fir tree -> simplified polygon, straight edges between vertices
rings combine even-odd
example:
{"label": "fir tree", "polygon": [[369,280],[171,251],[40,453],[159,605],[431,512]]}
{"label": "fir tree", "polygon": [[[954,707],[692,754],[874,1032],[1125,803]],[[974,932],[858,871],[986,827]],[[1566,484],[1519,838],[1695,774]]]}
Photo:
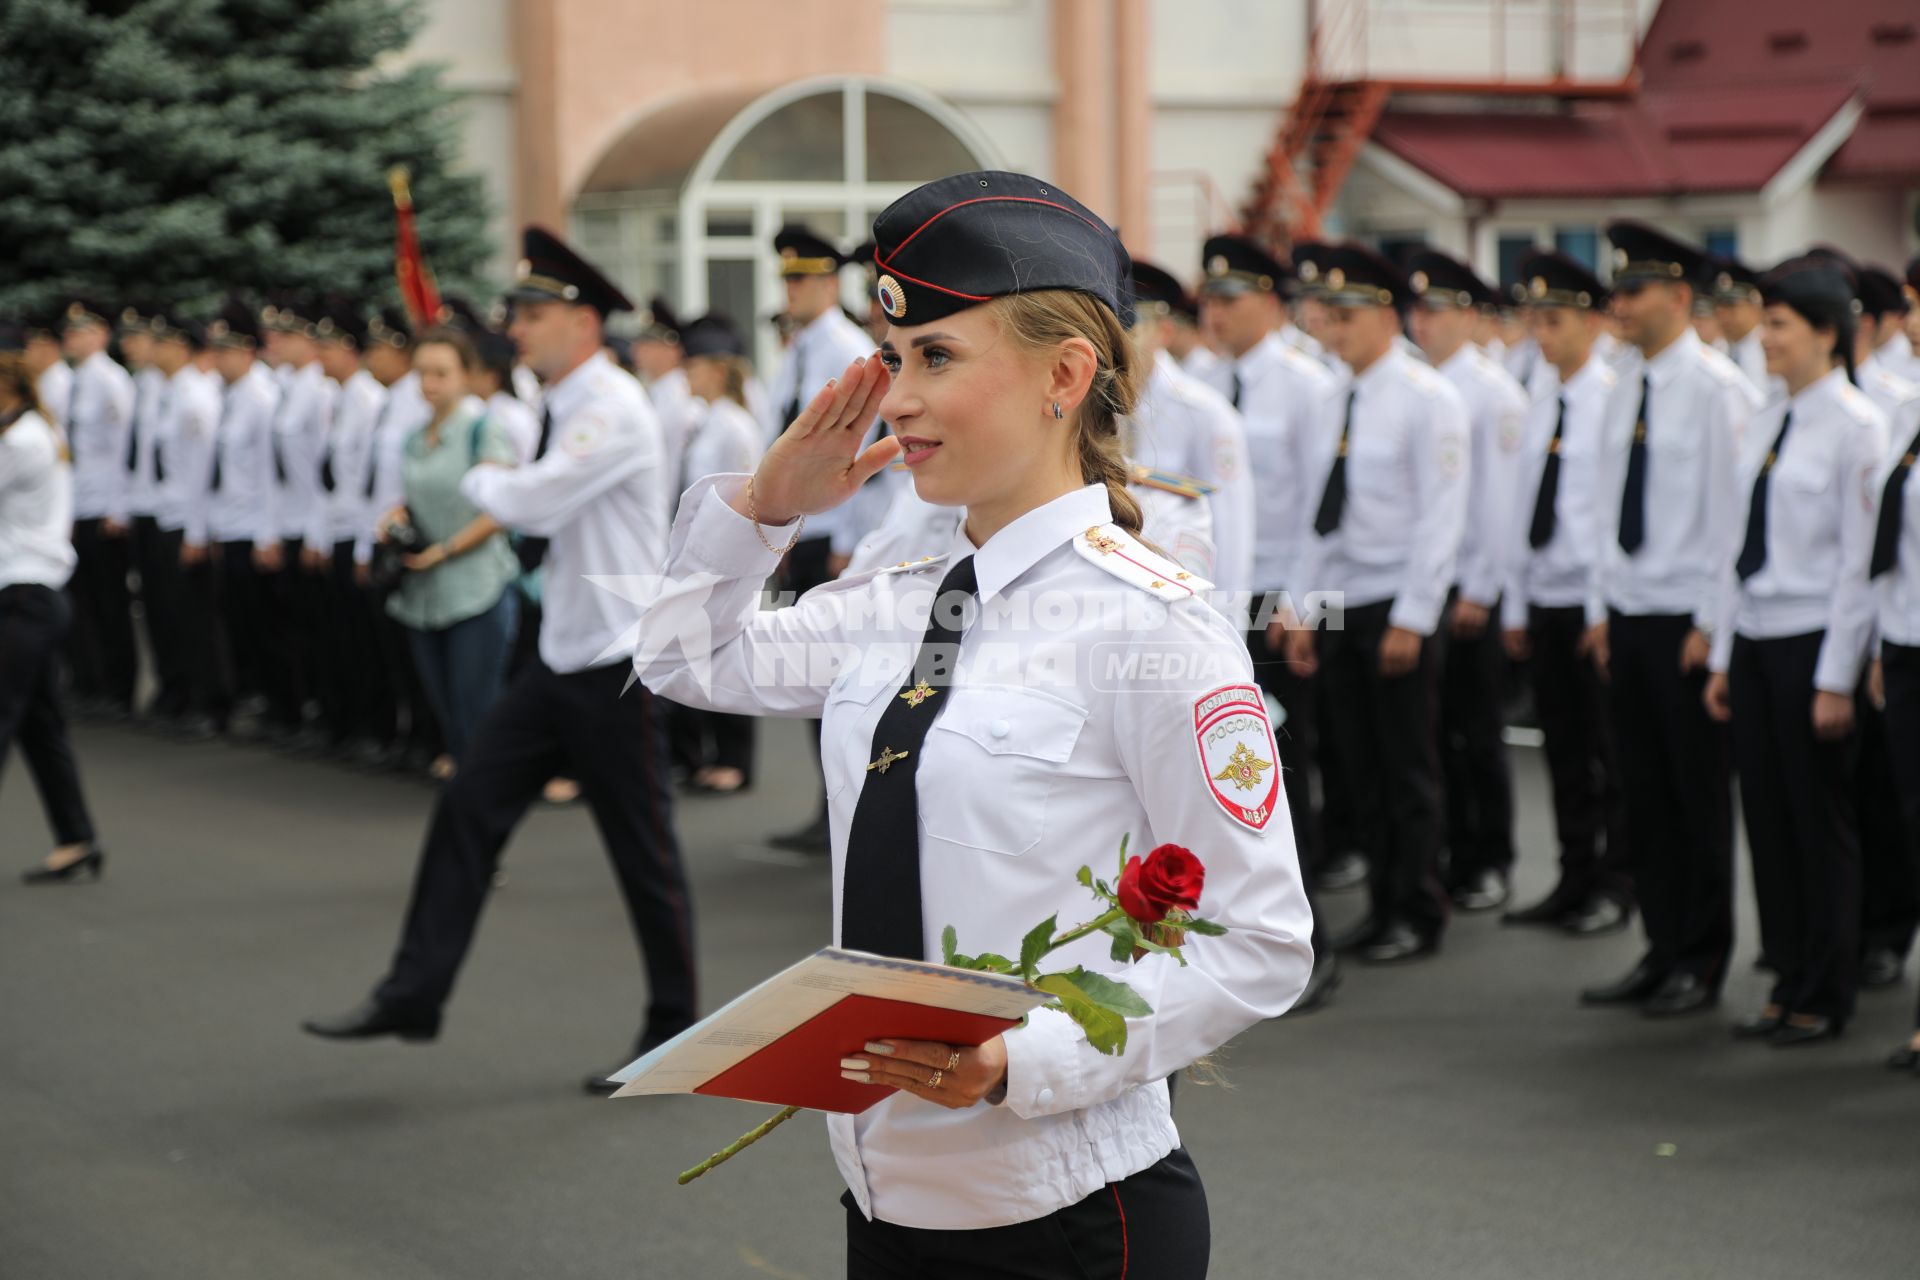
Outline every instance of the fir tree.
{"label": "fir tree", "polygon": [[478,176],[455,173],[458,97],[441,85],[439,68],[392,65],[423,20],[418,0],[7,0],[0,4],[0,310],[47,310],[77,291],[206,311],[227,291],[343,290],[375,302],[393,299],[393,210],[386,174],[394,164],[409,168],[424,252],[443,286],[470,288],[487,255],[484,200]]}

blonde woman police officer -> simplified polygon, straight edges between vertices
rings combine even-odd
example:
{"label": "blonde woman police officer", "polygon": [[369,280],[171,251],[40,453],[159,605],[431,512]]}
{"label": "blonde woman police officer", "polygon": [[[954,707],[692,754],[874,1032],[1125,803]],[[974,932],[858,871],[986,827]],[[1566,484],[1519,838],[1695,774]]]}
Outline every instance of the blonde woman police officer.
{"label": "blonde woman police officer", "polygon": [[[808,402],[751,475],[706,476],[682,497],[660,595],[641,626],[640,678],[671,698],[723,710],[822,718],[838,943],[886,955],[933,957],[949,924],[968,948],[1004,952],[1049,914],[1077,921],[1093,906],[1074,878],[1081,865],[1109,865],[1123,833],[1137,851],[1168,841],[1191,847],[1208,869],[1201,909],[1230,930],[1190,949],[1188,968],[1158,956],[1126,969],[1091,938],[1060,958],[1125,977],[1156,1011],[1133,1022],[1124,1054],[1102,1056],[1064,1015],[1048,1012],[977,1048],[886,1039],[842,1069],[899,1091],[859,1117],[829,1117],[832,1148],[848,1187],[849,1277],[1147,1276],[1175,1280],[1204,1275],[1209,1244],[1204,1192],[1170,1115],[1166,1078],[1296,999],[1311,967],[1307,913],[1269,723],[1236,627],[1200,598],[1207,584],[1141,541],[1116,430],[1144,378],[1129,340],[1128,256],[1113,231],[1064,192],[1032,177],[987,171],[940,179],[899,200],[875,221],[877,294],[892,324],[878,357],[856,361]],[[946,553],[838,580],[775,612],[757,609],[761,585],[808,515],[833,509],[899,456],[926,501],[968,509]],[[876,409],[893,433],[861,448]]]}

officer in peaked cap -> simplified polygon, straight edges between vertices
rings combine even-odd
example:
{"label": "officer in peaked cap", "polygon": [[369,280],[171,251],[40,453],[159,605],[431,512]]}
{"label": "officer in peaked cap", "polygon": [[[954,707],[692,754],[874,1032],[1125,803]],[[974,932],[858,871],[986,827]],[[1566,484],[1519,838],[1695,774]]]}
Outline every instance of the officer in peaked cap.
{"label": "officer in peaked cap", "polygon": [[[1224,234],[1210,237],[1202,247],[1203,278],[1200,288],[1202,303],[1215,302],[1223,309],[1235,307],[1236,300],[1251,295],[1270,294],[1279,302],[1278,318],[1273,327],[1287,345],[1317,360],[1323,357],[1319,343],[1293,324],[1287,302],[1300,291],[1300,283],[1290,265],[1257,241],[1245,236]],[[1230,379],[1221,389],[1232,399]]]}
{"label": "officer in peaked cap", "polygon": [[1309,449],[1307,511],[1313,514],[1290,587],[1297,601],[1316,591],[1344,593],[1344,629],[1319,631],[1313,618],[1286,634],[1288,655],[1298,670],[1321,672],[1331,705],[1341,709],[1333,727],[1352,773],[1370,866],[1370,911],[1363,923],[1333,943],[1370,963],[1389,964],[1422,958],[1436,952],[1450,914],[1450,900],[1440,880],[1441,802],[1434,707],[1448,595],[1466,522],[1472,443],[1465,404],[1452,383],[1401,347],[1398,309],[1412,299],[1408,280],[1379,254],[1358,244],[1333,245],[1321,260],[1320,283],[1332,315],[1329,346],[1350,370],[1324,401]]}
{"label": "officer in peaked cap", "polygon": [[1705,275],[1705,291],[1710,297],[1728,355],[1756,389],[1764,395],[1769,389],[1764,354],[1761,348],[1760,274],[1732,255],[1715,255],[1710,259]]}
{"label": "officer in peaked cap", "polygon": [[179,714],[185,703],[184,656],[178,643],[180,632],[174,598],[164,589],[168,573],[177,563],[177,552],[169,555],[156,520],[165,470],[159,447],[165,424],[167,377],[154,361],[154,324],[158,309],[149,301],[136,301],[121,307],[116,322],[121,355],[132,371],[135,393],[130,445],[125,456],[127,529],[145,632],[152,651],[159,688],[146,710],[147,715],[169,720]]}
{"label": "officer in peaked cap", "polygon": [[[499,523],[548,540],[540,550],[546,571],[538,660],[523,668],[482,721],[430,821],[400,945],[384,980],[358,1008],[338,1017],[307,1020],[305,1030],[327,1039],[434,1038],[504,844],[556,770],[576,779],[595,814],[645,960],[650,995],[635,1050],[643,1053],[690,1026],[696,1017],[693,920],[674,830],[666,740],[657,698],[642,686],[630,687],[633,604],[588,580],[601,572],[656,574],[666,555],[671,489],[660,426],[642,386],[612,363],[603,348],[605,318],[631,303],[599,270],[546,230],[529,227],[511,296],[515,305],[509,335],[546,387],[539,446],[525,467],[473,467],[462,482],[463,496]],[[604,1094],[616,1087],[603,1070],[586,1078],[587,1090]]]}
{"label": "officer in peaked cap", "polygon": [[1466,264],[1434,250],[1419,250],[1407,259],[1413,335],[1428,362],[1456,388],[1466,405],[1471,436],[1467,525],[1455,565],[1455,597],[1448,611],[1448,636],[1441,663],[1439,736],[1447,798],[1447,883],[1456,905],[1471,911],[1492,910],[1508,899],[1513,861],[1512,787],[1501,722],[1506,662],[1495,610],[1506,585],[1518,459],[1527,400],[1522,387],[1471,339],[1487,309],[1497,304],[1497,293]]}
{"label": "officer in peaked cap", "polygon": [[641,325],[630,344],[631,357],[662,426],[667,446],[669,474],[680,475],[680,460],[698,413],[684,367],[683,323],[666,297],[654,295],[641,315]]}
{"label": "officer in peaked cap", "polygon": [[69,303],[62,322],[62,348],[74,367],[69,417],[63,424],[73,458],[73,542],[78,558],[69,589],[75,605],[71,647],[74,692],[104,714],[122,716],[133,711],[136,659],[127,582],[132,557],[127,532],[131,474],[126,465],[132,435],[137,395],[133,377],[108,352],[119,310],[96,297],[77,297]]}

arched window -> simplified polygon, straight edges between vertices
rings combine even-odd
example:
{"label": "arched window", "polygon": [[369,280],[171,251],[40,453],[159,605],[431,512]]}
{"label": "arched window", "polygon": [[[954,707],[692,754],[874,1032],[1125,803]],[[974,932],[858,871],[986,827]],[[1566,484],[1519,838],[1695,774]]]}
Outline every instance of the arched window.
{"label": "arched window", "polygon": [[[606,267],[638,301],[662,294],[690,315],[718,309],[753,337],[760,368],[769,375],[779,347],[767,320],[785,306],[771,240],[783,222],[801,222],[847,249],[868,237],[873,216],[915,185],[941,176],[999,164],[986,137],[949,104],[914,87],[864,77],[803,81],[743,102],[741,95],[715,95],[648,116],[606,151],[583,184],[573,206],[573,231],[584,252]],[[843,280],[848,303],[859,313],[860,273],[849,269]]]}

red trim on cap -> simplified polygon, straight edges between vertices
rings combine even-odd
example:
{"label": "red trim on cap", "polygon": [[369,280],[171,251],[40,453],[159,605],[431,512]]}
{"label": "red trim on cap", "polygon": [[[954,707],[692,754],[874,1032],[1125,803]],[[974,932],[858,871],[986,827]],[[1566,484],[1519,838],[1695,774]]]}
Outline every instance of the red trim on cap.
{"label": "red trim on cap", "polygon": [[[897,245],[893,252],[898,253],[931,224],[957,209],[981,203],[1000,202],[1035,203],[1058,209],[1078,218],[1099,230],[1107,229],[1084,215],[1060,203],[1034,197],[991,196],[975,198],[953,204],[932,215]],[[991,301],[991,295],[975,295],[951,289],[908,275],[892,266],[889,260],[881,256],[876,246],[875,261],[885,272],[925,288],[929,288],[956,297],[978,302]]]}

